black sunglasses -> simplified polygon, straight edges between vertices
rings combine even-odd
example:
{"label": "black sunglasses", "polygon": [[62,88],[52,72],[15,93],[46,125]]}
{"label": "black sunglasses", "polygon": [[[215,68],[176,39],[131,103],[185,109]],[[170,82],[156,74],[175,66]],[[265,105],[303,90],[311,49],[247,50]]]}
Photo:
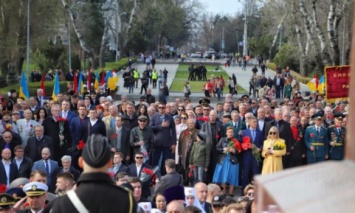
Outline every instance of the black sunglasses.
{"label": "black sunglasses", "polygon": [[148,120],[139,120],[139,122],[146,122]]}
{"label": "black sunglasses", "polygon": [[143,157],[134,157],[137,159],[143,159]]}
{"label": "black sunglasses", "polygon": [[157,107],[160,109],[165,109],[165,107]]}
{"label": "black sunglasses", "polygon": [[278,133],[274,132],[269,132],[269,135],[276,135]]}

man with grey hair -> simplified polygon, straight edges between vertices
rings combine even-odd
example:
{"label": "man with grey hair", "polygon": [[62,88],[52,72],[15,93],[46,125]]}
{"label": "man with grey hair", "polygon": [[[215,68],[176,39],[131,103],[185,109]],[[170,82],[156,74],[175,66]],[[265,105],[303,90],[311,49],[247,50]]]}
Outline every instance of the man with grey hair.
{"label": "man with grey hair", "polygon": [[219,152],[217,152],[216,147],[222,134],[223,129],[223,125],[221,121],[218,120],[216,111],[212,109],[209,113],[209,121],[202,124],[201,131],[206,133],[206,143],[208,144],[210,152],[210,162],[207,174],[207,178],[208,182],[212,182],[215,167],[218,161],[218,158]]}
{"label": "man with grey hair", "polygon": [[39,124],[39,123],[34,120],[30,119],[32,118],[32,111],[29,109],[25,109],[23,115],[24,113],[24,118],[22,119],[20,119],[16,122],[17,130],[22,140],[22,146],[26,147],[28,138],[29,138],[35,135],[35,127],[41,124]]}
{"label": "man with grey hair", "polygon": [[[61,159],[62,167],[59,167],[53,174],[53,178],[56,178],[59,174],[67,172],[72,174],[74,178],[74,182],[75,181],[79,178],[80,174],[80,172],[72,166],[72,157],[68,155],[64,155]],[[55,182],[52,183],[55,184]],[[54,186],[55,185],[51,186],[54,187]]]}
{"label": "man with grey hair", "polygon": [[223,132],[223,137],[225,137],[227,127],[232,126],[234,130],[234,138],[237,138],[238,140],[240,133],[241,135],[242,130],[246,129],[246,125],[245,124],[241,119],[238,111],[234,110],[231,113],[231,118],[232,118],[231,122],[228,123],[224,125]]}
{"label": "man with grey hair", "polygon": [[283,168],[287,168],[287,160],[290,153],[291,145],[293,142],[292,131],[291,133],[290,123],[282,119],[282,110],[279,108],[278,108],[274,110],[274,120],[268,122],[265,128],[264,139],[266,139],[268,134],[271,127],[274,126],[278,129],[279,133],[279,137],[285,140],[287,153],[285,154],[287,155],[283,156]]}
{"label": "man with grey hair", "polygon": [[147,110],[147,112],[150,120],[156,113],[156,108],[152,106],[149,106]]}
{"label": "man with grey hair", "polygon": [[102,118],[102,121],[105,123],[106,131],[107,132],[106,135],[109,135],[108,132],[110,128],[114,128],[115,126],[115,118],[118,114],[118,107],[116,105],[112,105],[110,106],[109,107],[109,115],[106,116]]}
{"label": "man with grey hair", "polygon": [[36,100],[37,98],[38,107],[43,107],[43,105],[45,98],[43,95],[43,89],[39,88],[38,90],[37,88],[37,95]]}

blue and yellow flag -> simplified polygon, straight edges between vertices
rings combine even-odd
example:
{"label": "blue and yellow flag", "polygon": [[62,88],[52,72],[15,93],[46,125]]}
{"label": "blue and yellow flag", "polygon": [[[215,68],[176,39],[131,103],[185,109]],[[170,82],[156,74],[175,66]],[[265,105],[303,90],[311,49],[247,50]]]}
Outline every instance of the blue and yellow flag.
{"label": "blue and yellow flag", "polygon": [[99,74],[97,69],[95,72],[95,77],[94,88],[96,91],[99,87]]}
{"label": "blue and yellow flag", "polygon": [[24,72],[22,72],[21,77],[20,87],[19,96],[20,97],[25,98],[23,99],[28,100],[30,96],[29,93],[28,87],[27,80],[24,74]]}
{"label": "blue and yellow flag", "polygon": [[78,94],[82,95],[84,91],[83,76],[81,71],[79,74],[78,91],[77,89],[78,93]]}
{"label": "blue and yellow flag", "polygon": [[57,101],[57,96],[60,92],[60,86],[59,81],[58,72],[56,72],[54,81],[54,85],[53,89],[52,98],[54,101]]}
{"label": "blue and yellow flag", "polygon": [[318,87],[319,94],[325,94],[326,90],[325,76],[323,75],[320,79]]}

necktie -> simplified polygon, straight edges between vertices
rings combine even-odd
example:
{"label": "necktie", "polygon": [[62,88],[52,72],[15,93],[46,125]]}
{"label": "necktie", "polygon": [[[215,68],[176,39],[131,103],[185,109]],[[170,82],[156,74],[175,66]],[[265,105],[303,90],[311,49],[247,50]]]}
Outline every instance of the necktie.
{"label": "necktie", "polygon": [[45,164],[46,170],[47,175],[51,174],[50,173],[49,169],[48,160],[45,160]]}
{"label": "necktie", "polygon": [[341,132],[341,128],[337,128],[338,132],[339,136]]}
{"label": "necktie", "polygon": [[252,134],[252,136],[253,142],[255,140],[255,136],[256,134],[255,130],[251,130]]}
{"label": "necktie", "polygon": [[110,125],[111,128],[115,127],[115,120],[112,116],[111,118]]}
{"label": "necktie", "polygon": [[317,134],[321,133],[320,132],[319,127],[317,127]]}

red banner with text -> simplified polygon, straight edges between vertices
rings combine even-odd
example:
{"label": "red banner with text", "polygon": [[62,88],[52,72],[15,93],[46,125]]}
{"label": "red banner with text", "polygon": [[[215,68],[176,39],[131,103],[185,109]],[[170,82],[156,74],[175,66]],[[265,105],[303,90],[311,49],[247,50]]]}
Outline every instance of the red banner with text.
{"label": "red banner with text", "polygon": [[350,72],[350,66],[333,66],[329,67],[325,67],[326,88],[326,97],[327,99],[346,98],[348,97],[349,86]]}

